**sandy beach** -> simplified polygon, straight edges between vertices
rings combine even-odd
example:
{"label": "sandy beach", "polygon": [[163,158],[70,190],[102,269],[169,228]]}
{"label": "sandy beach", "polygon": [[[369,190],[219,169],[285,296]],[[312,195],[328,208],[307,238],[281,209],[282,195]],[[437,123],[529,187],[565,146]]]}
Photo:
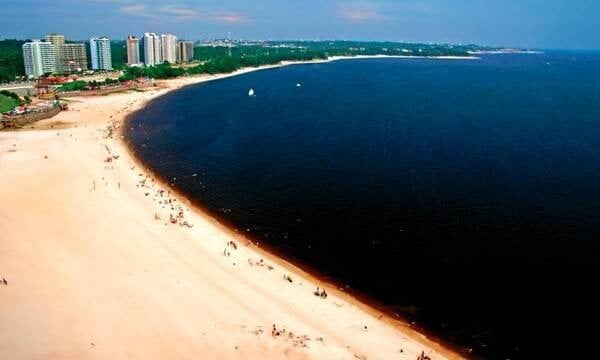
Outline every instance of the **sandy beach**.
{"label": "sandy beach", "polygon": [[[0,133],[0,279],[7,280],[0,287],[0,359],[284,359],[416,359],[423,353],[432,359],[456,359],[460,356],[413,330],[406,324],[393,320],[290,264],[268,253],[221,225],[155,179],[130,154],[120,132],[125,117],[149,101],[174,89],[220,77],[207,76],[163,81],[160,89],[141,92],[134,91],[106,96],[68,99],[70,110],[36,124],[33,129]],[[326,291],[327,297],[313,295],[317,287]]]}

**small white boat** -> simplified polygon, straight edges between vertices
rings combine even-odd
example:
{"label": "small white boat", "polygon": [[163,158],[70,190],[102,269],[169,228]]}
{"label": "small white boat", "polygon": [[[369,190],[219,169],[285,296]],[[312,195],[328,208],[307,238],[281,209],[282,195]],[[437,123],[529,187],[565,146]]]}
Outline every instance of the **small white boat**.
{"label": "small white boat", "polygon": [[254,89],[251,88],[248,93],[248,96],[255,96],[255,92]]}
{"label": "small white boat", "polygon": [[301,85],[302,84],[298,83],[297,82],[296,87],[301,87]]}

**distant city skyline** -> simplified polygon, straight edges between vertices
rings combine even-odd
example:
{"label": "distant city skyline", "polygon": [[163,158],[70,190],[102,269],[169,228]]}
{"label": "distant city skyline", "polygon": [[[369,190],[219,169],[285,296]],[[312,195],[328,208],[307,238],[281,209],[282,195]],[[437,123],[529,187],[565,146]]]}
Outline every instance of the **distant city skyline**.
{"label": "distant city skyline", "polygon": [[173,2],[154,0],[90,0],[83,2],[71,0],[3,0],[3,19],[0,23],[0,38],[36,39],[50,32],[65,34],[70,39],[84,40],[99,34],[124,41],[131,34],[141,37],[145,32],[174,33],[181,39],[210,39],[219,38],[276,40],[309,39],[387,40],[412,42],[473,43],[484,45],[526,47],[531,48],[600,49],[600,22],[594,14],[600,14],[600,2],[592,0],[523,0],[512,3],[502,0],[406,0],[307,0],[300,2],[273,0],[242,1],[238,0],[186,0]]}

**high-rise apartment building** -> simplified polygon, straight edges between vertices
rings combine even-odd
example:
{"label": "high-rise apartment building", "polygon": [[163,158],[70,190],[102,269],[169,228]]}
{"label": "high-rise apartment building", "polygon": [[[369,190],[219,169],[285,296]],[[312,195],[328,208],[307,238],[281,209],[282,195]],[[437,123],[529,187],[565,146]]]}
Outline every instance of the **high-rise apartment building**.
{"label": "high-rise apartment building", "polygon": [[87,58],[85,44],[81,43],[67,43],[62,46],[62,60],[61,73],[73,73],[87,70]]}
{"label": "high-rise apartment building", "polygon": [[159,64],[163,62],[162,50],[161,41],[160,37],[155,33],[144,33],[144,51],[145,63],[147,66],[151,66]]}
{"label": "high-rise apartment building", "polygon": [[106,37],[95,37],[90,40],[90,49],[92,69],[97,70],[112,70],[112,62],[111,55],[110,40]]}
{"label": "high-rise apartment building", "polygon": [[183,41],[178,41],[177,46],[177,62],[182,63],[187,63],[192,61],[193,59],[194,47],[194,43],[193,41],[185,40],[181,40]]}
{"label": "high-rise apartment building", "polygon": [[172,34],[169,33],[161,35],[162,51],[162,61],[167,61],[172,64],[177,63],[177,37]]}
{"label": "high-rise apartment building", "polygon": [[81,43],[66,43],[64,35],[58,34],[49,34],[45,36],[45,41],[52,44],[55,62],[55,72],[60,73],[72,73],[87,70],[87,57],[85,44]]}
{"label": "high-rise apartment building", "polygon": [[46,42],[52,43],[54,53],[55,61],[55,71],[61,73],[63,64],[64,63],[63,58],[63,47],[65,43],[65,36],[60,34],[49,34],[45,36]]}
{"label": "high-rise apartment building", "polygon": [[39,40],[33,40],[32,42],[28,42],[22,45],[25,70],[27,77],[36,78],[48,73],[56,72],[56,63],[53,43],[47,42],[43,42]]}
{"label": "high-rise apartment building", "polygon": [[137,65],[141,63],[140,58],[139,40],[136,36],[130,35],[127,39],[126,45],[127,49],[127,64],[132,65]]}

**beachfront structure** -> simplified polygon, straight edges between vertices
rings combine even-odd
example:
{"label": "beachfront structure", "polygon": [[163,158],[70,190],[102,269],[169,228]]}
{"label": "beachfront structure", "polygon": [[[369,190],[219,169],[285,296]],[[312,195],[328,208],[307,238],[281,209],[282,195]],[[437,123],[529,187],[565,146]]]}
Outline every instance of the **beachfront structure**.
{"label": "beachfront structure", "polygon": [[183,41],[178,41],[177,46],[177,62],[180,63],[188,63],[192,61],[193,59],[194,46],[194,42],[193,41],[185,40],[181,40]]}
{"label": "beachfront structure", "polygon": [[161,41],[160,37],[155,33],[144,33],[144,50],[145,64],[148,66],[152,66],[163,62],[162,52]]}
{"label": "beachfront structure", "polygon": [[51,43],[53,47],[55,63],[55,72],[62,72],[63,60],[62,51],[63,53],[63,47],[65,43],[65,36],[60,34],[49,34],[45,36],[45,41]]}
{"label": "beachfront structure", "polygon": [[95,37],[90,40],[90,49],[92,69],[97,70],[112,70],[111,50],[110,45],[110,40],[106,37]]}
{"label": "beachfront structure", "polygon": [[84,43],[67,43],[62,46],[62,58],[61,73],[72,73],[84,71],[88,69],[87,65],[87,61],[86,48]]}
{"label": "beachfront structure", "polygon": [[56,66],[54,48],[52,43],[38,40],[33,40],[32,42],[28,42],[22,45],[24,65],[26,76],[30,78],[36,78],[48,73],[52,73],[56,72]]}
{"label": "beachfront structure", "polygon": [[141,63],[140,58],[139,40],[136,36],[130,35],[127,39],[126,45],[127,51],[127,64],[130,65],[137,65]]}
{"label": "beachfront structure", "polygon": [[168,33],[161,35],[162,53],[163,55],[162,60],[167,61],[172,64],[177,62],[177,38],[175,35]]}

